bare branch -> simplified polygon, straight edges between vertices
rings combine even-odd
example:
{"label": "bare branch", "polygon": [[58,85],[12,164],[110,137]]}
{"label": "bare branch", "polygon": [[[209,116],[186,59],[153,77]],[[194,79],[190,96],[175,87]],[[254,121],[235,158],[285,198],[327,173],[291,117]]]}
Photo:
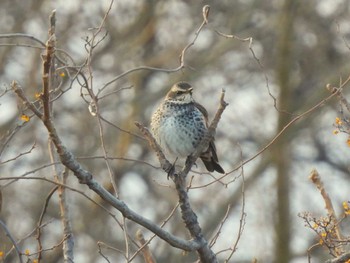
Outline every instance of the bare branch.
{"label": "bare branch", "polygon": [[19,247],[18,246],[17,242],[15,240],[12,236],[10,232],[5,224],[2,220],[0,220],[0,224],[6,234],[11,241],[15,249],[18,256],[19,260],[20,263],[23,263],[22,257],[21,256],[22,254]]}
{"label": "bare branch", "polygon": [[139,228],[136,233],[136,238],[138,242],[139,242],[142,247],[141,251],[145,261],[145,263],[156,263],[156,262],[147,244],[149,243],[145,240],[145,239],[141,230]]}
{"label": "bare branch", "polygon": [[225,223],[228,218],[229,214],[231,208],[229,204],[226,211],[226,212],[223,218],[224,219],[222,219],[217,231],[213,237],[212,238],[210,242],[210,247],[213,247],[221,233],[221,230]]}
{"label": "bare branch", "polygon": [[186,178],[191,168],[200,155],[208,146],[210,140],[214,137],[217,125],[225,108],[228,104],[224,100],[225,91],[223,90],[221,94],[219,107],[213,120],[210,125],[206,134],[193,154],[187,158],[185,166],[183,167],[181,171],[174,171],[175,167],[167,160],[159,146],[148,129],[144,127],[139,123],[136,122],[135,124],[147,139],[151,147],[156,153],[162,167],[171,177],[174,182],[178,196],[183,220],[193,239],[198,241],[202,246],[197,250],[201,262],[217,262],[216,256],[211,249],[207,241],[203,236],[201,228],[198,223],[197,216],[192,209],[188,197],[186,183]]}
{"label": "bare branch", "polygon": [[[231,252],[229,256],[225,259],[225,263],[228,263],[236,250],[237,250],[238,246],[238,244],[242,236],[244,229],[246,221],[245,202],[245,179],[243,167],[242,165],[241,174],[242,184],[241,188],[242,200],[241,213],[238,231],[237,237],[232,247],[231,248]],[[241,160],[243,161],[243,156],[242,149],[240,152],[241,156]]]}
{"label": "bare branch", "polygon": [[[83,192],[76,189],[65,184],[60,183],[43,177],[0,177],[0,181],[7,180],[32,180],[40,180],[48,182],[58,187],[63,187],[79,194],[83,196],[87,199],[94,204],[99,207],[115,219],[115,215],[109,211],[106,207],[97,202],[93,199],[87,195]],[[45,211],[44,207],[43,209],[40,217],[44,216]],[[51,194],[52,195],[53,193],[50,192]],[[53,190],[52,190],[53,192],[55,191]],[[47,199],[49,199],[48,196]],[[47,205],[46,202],[45,205]],[[50,196],[50,194],[48,195],[49,196]]]}
{"label": "bare branch", "polygon": [[12,85],[15,92],[20,99],[27,104],[29,109],[42,120],[56,149],[62,164],[72,171],[82,184],[86,184],[89,188],[99,195],[101,198],[121,212],[123,216],[145,227],[166,241],[171,245],[175,247],[190,251],[198,249],[202,244],[196,240],[192,241],[187,241],[179,238],[169,233],[154,223],[133,211],[123,202],[112,195],[96,181],[93,179],[93,175],[82,167],[73,154],[65,147],[58,134],[50,114],[49,79],[48,79],[50,71],[51,61],[53,57],[55,38],[53,37],[48,40],[47,54],[44,58],[43,71],[43,93],[42,97],[44,114],[38,111],[28,100],[24,95],[23,90],[19,89],[17,84]]}
{"label": "bare branch", "polygon": [[50,16],[50,21],[49,38],[46,44],[46,53],[42,57],[43,61],[42,84],[42,97],[41,97],[43,104],[43,112],[44,110],[43,121],[48,122],[51,117],[51,105],[50,92],[52,88],[52,83],[54,71],[54,65],[53,60],[54,60],[56,40],[55,31],[55,9]]}
{"label": "bare branch", "polygon": [[10,85],[12,89],[18,97],[19,98],[20,98],[26,107],[32,111],[35,115],[41,119],[43,115],[42,114],[35,106],[34,104],[29,101],[24,93],[23,89],[22,89],[16,81],[12,81],[12,82]]}
{"label": "bare branch", "polygon": [[[154,235],[146,241],[145,244],[140,247],[134,254],[134,255],[131,256],[129,260],[131,262],[138,254],[143,247],[148,245],[156,236],[157,235]],[[165,220],[164,220],[160,226],[160,227],[164,227],[165,225],[170,219],[172,217],[179,206],[179,203],[177,203],[175,207],[172,210]]]}
{"label": "bare branch", "polygon": [[185,66],[185,54],[189,48],[193,46],[195,43],[200,33],[204,27],[205,26],[208,24],[208,18],[210,7],[209,5],[205,5],[202,10],[203,14],[203,21],[195,33],[195,35],[193,39],[182,51],[180,57],[180,69],[184,68]]}
{"label": "bare branch", "polygon": [[[228,175],[240,169],[241,167],[250,162],[259,156],[266,150],[271,147],[286,130],[292,126],[295,122],[304,117],[310,114],[322,106],[327,102],[337,95],[337,91],[319,102],[301,114],[295,117],[288,123],[283,127],[281,131],[280,131],[268,142],[266,146],[265,146],[255,154],[238,165],[237,167],[218,178],[214,181],[210,183],[206,184],[206,186],[210,185],[214,183],[218,180],[220,180],[224,178]],[[342,87],[347,84],[350,80],[350,75],[349,78],[340,86]]]}
{"label": "bare branch", "polygon": [[277,98],[272,94],[269,83],[269,79],[266,72],[265,73],[265,68],[261,61],[257,56],[253,48],[253,39],[252,37],[242,38],[235,35],[231,35],[227,34],[221,32],[216,29],[213,30],[218,34],[218,35],[226,38],[230,38],[243,42],[248,42],[249,44],[248,46],[251,53],[254,59],[257,63],[264,76],[267,90],[269,95],[273,100],[275,109],[280,112],[286,112],[277,108]]}
{"label": "bare branch", "polygon": [[126,130],[118,126],[104,118],[102,115],[99,115],[100,119],[106,123],[110,125],[116,129],[120,131],[124,132],[136,137],[137,138],[143,140],[145,140],[145,138],[139,135],[128,130]]}
{"label": "bare branch", "polygon": [[40,215],[37,225],[37,233],[36,238],[38,242],[38,259],[37,257],[38,263],[40,263],[42,257],[42,253],[41,253],[43,248],[41,240],[41,227],[43,220],[45,214],[50,200],[52,196],[56,191],[58,188],[58,186],[55,186],[49,193],[45,200],[44,206]]}
{"label": "bare branch", "polygon": [[48,251],[51,251],[61,246],[62,246],[62,245],[66,239],[66,237],[65,237],[58,243],[57,244],[45,249],[43,249],[40,251],[38,251],[27,255],[30,256],[37,255],[37,254]]}
{"label": "bare branch", "polygon": [[169,174],[172,170],[173,169],[173,165],[167,160],[162,150],[156,141],[153,137],[151,133],[148,129],[138,122],[135,122],[135,125],[139,128],[141,132],[149,142],[150,146],[156,153],[159,160],[161,166],[163,170]]}
{"label": "bare branch", "polygon": [[329,84],[328,83],[326,87],[332,94],[336,93],[339,99],[340,103],[344,105],[349,113],[350,113],[350,105],[346,98],[345,97],[342,92],[342,89],[340,88],[334,87]]}
{"label": "bare branch", "polygon": [[42,47],[44,47],[46,46],[44,42],[43,42],[37,38],[31,35],[22,33],[13,33],[9,34],[0,34],[0,39],[5,38],[12,39],[19,38],[23,38],[28,39],[35,42],[39,43]]}
{"label": "bare branch", "polygon": [[123,77],[133,72],[139,71],[142,70],[157,71],[161,72],[170,73],[176,72],[186,67],[185,64],[185,55],[187,51],[190,47],[194,45],[200,33],[204,27],[204,26],[208,24],[208,18],[210,7],[209,5],[205,5],[202,10],[203,16],[203,21],[197,30],[196,29],[195,35],[192,41],[188,44],[185,47],[182,51],[180,57],[180,64],[178,67],[171,69],[159,68],[144,66],[137,67],[124,72],[121,74],[117,76],[103,85],[99,92],[103,91],[106,87],[110,85]]}
{"label": "bare branch", "polygon": [[[331,221],[333,221],[334,226],[334,230],[332,234],[335,235],[335,239],[341,240],[343,239],[343,235],[341,233],[339,226],[339,222],[336,216],[336,214],[334,210],[332,202],[328,194],[325,189],[322,181],[319,174],[316,169],[313,169],[310,174],[309,178],[317,188],[319,190],[322,197],[325,203],[325,207],[327,211],[329,217]],[[339,256],[344,253],[343,249],[340,247],[335,247],[334,251],[335,251],[336,255]]]}
{"label": "bare branch", "polygon": [[119,253],[125,257],[123,251],[115,248],[103,242],[99,241],[97,243],[99,255],[100,254],[107,262],[111,263],[110,262],[107,256],[104,255],[102,251],[102,246],[107,248],[108,249],[115,251]]}
{"label": "bare branch", "polygon": [[[74,251],[73,253],[74,245],[74,239],[72,227],[71,222],[71,215],[70,210],[68,205],[69,203],[67,199],[67,193],[65,187],[58,187],[59,202],[60,208],[60,215],[62,220],[64,237],[63,248],[64,263],[65,262],[69,262],[73,263],[74,261]],[[62,178],[62,183],[66,185],[66,180],[69,172],[68,168],[65,168],[65,169],[60,177]]]}
{"label": "bare branch", "polygon": [[[66,148],[58,135],[52,119],[50,118],[43,121],[49,133],[51,139],[54,144],[61,161],[63,165],[70,169],[83,185],[85,184],[105,201],[118,210],[127,218],[145,227],[173,246],[188,251],[192,251],[198,249],[201,245],[198,241],[187,241],[179,238],[171,234],[159,227],[159,226],[130,209],[126,204],[112,195],[96,181],[93,179],[93,175],[82,167],[73,154]],[[39,116],[42,116],[41,112]]]}
{"label": "bare branch", "polygon": [[12,158],[2,162],[0,162],[0,165],[2,165],[9,162],[19,159],[21,156],[26,155],[30,153],[34,150],[36,146],[36,142],[34,142],[30,149],[24,152],[23,152]]}
{"label": "bare branch", "polygon": [[204,5],[202,9],[203,21],[205,21],[206,24],[208,24],[208,19],[210,8],[210,6],[208,5]]}
{"label": "bare branch", "polygon": [[350,259],[350,252],[348,253],[346,253],[336,258],[329,260],[328,260],[324,263],[345,263],[349,261]]}

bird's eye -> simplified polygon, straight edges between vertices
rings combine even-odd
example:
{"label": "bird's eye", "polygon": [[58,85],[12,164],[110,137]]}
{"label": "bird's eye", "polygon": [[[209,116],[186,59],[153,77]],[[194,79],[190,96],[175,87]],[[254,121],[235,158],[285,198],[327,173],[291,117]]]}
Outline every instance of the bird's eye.
{"label": "bird's eye", "polygon": [[178,91],[177,90],[176,95],[180,95],[184,93],[183,91]]}

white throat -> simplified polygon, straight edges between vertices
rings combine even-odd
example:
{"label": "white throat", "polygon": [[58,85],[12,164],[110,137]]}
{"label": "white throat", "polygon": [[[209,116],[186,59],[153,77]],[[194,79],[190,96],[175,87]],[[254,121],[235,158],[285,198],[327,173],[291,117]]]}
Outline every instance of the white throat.
{"label": "white throat", "polygon": [[188,94],[183,94],[176,97],[177,98],[171,98],[167,100],[173,102],[171,103],[180,104],[186,104],[190,103],[194,101],[191,94],[187,93]]}

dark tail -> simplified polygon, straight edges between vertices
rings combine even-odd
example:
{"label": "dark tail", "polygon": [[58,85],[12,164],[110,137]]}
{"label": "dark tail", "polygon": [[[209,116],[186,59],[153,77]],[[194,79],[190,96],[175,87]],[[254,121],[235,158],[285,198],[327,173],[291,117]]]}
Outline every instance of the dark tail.
{"label": "dark tail", "polygon": [[209,172],[213,172],[216,171],[219,173],[224,174],[225,172],[218,162],[218,158],[216,152],[216,148],[214,142],[212,142],[214,141],[210,142],[209,147],[207,151],[202,153],[200,157],[204,164],[206,168]]}
{"label": "dark tail", "polygon": [[200,157],[203,162],[206,168],[209,172],[212,172],[217,171],[219,173],[223,174],[225,173],[224,169],[220,166],[220,164],[216,162],[216,161],[212,159],[209,161],[205,158]]}

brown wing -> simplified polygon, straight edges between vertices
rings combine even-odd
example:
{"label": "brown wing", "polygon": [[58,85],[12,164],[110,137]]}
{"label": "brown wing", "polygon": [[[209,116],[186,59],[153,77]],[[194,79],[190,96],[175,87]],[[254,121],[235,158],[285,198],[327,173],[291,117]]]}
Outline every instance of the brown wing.
{"label": "brown wing", "polygon": [[[214,141],[214,137],[213,140],[209,142],[209,146],[207,150],[208,151],[203,152],[200,157],[206,167],[207,170],[211,172],[216,171],[220,173],[226,173],[223,169],[219,164]],[[208,113],[206,109],[201,105],[200,104],[195,102],[195,105],[203,115],[205,119],[206,125],[207,128],[208,126]]]}

